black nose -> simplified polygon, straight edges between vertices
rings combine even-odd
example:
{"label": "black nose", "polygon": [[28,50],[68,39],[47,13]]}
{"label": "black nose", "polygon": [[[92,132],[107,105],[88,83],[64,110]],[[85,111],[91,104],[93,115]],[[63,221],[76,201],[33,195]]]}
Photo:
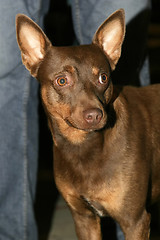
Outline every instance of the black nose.
{"label": "black nose", "polygon": [[83,117],[86,122],[90,125],[93,126],[98,124],[101,120],[103,116],[103,114],[101,110],[97,108],[91,108],[93,109],[88,109],[83,112]]}

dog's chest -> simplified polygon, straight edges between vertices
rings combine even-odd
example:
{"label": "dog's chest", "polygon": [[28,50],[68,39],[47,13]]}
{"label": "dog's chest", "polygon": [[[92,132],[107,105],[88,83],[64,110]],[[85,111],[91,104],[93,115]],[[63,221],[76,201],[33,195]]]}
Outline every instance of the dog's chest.
{"label": "dog's chest", "polygon": [[84,189],[83,193],[77,189],[73,188],[74,189],[69,189],[68,193],[62,193],[65,195],[64,197],[69,204],[72,208],[77,209],[78,212],[83,210],[81,209],[87,209],[87,210],[92,212],[100,217],[109,216],[114,216],[118,214],[118,212],[120,212],[123,207],[124,199],[125,195],[117,188],[112,190],[107,188],[108,187],[104,188],[99,186],[99,190],[95,185],[95,190],[94,187],[88,191]]}
{"label": "dog's chest", "polygon": [[75,208],[76,208],[78,212],[80,209],[85,208],[92,212],[100,217],[106,216],[108,215],[113,216],[116,212],[120,210],[122,205],[123,205],[123,201],[125,197],[125,192],[122,191],[120,183],[114,179],[110,180],[106,178],[105,179],[100,177],[97,180],[92,178],[88,178],[84,179],[83,177],[83,182],[81,182],[80,178],[74,178],[74,181],[71,182],[70,179],[62,179],[62,177],[56,181],[59,189],[62,194],[69,205]]}
{"label": "dog's chest", "polygon": [[94,148],[91,152],[90,156],[93,156],[83,161],[77,160],[73,157],[68,160],[64,155],[56,155],[55,162],[55,178],[57,186],[60,191],[68,203],[74,207],[72,208],[80,208],[81,205],[95,213],[101,217],[107,215],[112,215],[113,209],[119,209],[123,201],[124,195],[122,189],[122,184],[120,184],[120,174],[115,174],[118,170],[117,165],[112,163],[112,164],[104,158],[103,159],[102,153],[96,154],[96,158],[94,158]]}
{"label": "dog's chest", "polygon": [[97,200],[90,200],[90,199],[83,196],[81,196],[82,201],[83,201],[87,208],[91,210],[93,212],[100,217],[102,217],[108,215],[107,211],[101,203],[101,202],[96,199]]}

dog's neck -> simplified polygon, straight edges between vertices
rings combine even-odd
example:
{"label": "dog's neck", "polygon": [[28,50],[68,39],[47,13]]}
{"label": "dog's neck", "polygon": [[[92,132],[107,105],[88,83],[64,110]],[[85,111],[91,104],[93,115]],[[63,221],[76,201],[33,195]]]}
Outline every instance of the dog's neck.
{"label": "dog's neck", "polygon": [[54,143],[54,147],[60,152],[65,160],[71,162],[74,158],[78,159],[78,163],[79,161],[83,162],[87,158],[84,156],[88,156],[93,157],[91,156],[98,152],[99,154],[103,152],[104,142],[104,138],[105,134],[104,133],[104,129],[97,131],[89,132],[77,129],[75,129],[71,127],[66,128],[66,131],[63,132],[63,136],[57,126],[60,126],[54,122],[55,127],[52,131],[52,135]]}

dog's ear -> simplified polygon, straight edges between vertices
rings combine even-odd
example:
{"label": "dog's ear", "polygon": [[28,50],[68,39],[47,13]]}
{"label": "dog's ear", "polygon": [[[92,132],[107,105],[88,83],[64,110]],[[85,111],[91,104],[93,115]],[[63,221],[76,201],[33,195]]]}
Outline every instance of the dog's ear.
{"label": "dog's ear", "polygon": [[112,70],[114,70],[117,63],[120,57],[121,53],[121,49],[124,38],[125,32],[125,14],[123,9],[119,9],[106,19],[106,20],[98,29],[95,34],[93,38],[93,43],[97,45],[101,48],[102,48],[104,52],[107,56],[109,60],[111,67]]}
{"label": "dog's ear", "polygon": [[30,72],[32,76],[36,77],[38,69],[45,55],[47,50],[51,47],[51,43],[39,26],[28,17],[27,16],[22,14],[18,14],[16,17],[16,24],[17,40],[19,47],[21,51],[22,61],[23,63]]}

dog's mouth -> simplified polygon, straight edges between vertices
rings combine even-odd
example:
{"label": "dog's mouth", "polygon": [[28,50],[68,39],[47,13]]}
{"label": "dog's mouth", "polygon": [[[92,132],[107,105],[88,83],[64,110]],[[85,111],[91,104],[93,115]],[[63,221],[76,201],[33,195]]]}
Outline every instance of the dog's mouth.
{"label": "dog's mouth", "polygon": [[98,108],[94,108],[92,109],[88,109],[84,111],[83,112],[80,116],[81,117],[77,118],[69,117],[65,118],[65,121],[69,127],[75,128],[81,130],[88,132],[90,132],[102,129],[105,125],[107,120],[106,114],[100,109]]}
{"label": "dog's mouth", "polygon": [[[107,120],[107,114],[105,114],[104,115],[103,110],[101,114],[99,113],[97,118],[98,119],[93,121],[89,113],[88,120],[88,122],[84,121],[84,119],[81,114],[76,115],[76,117],[75,118],[75,114],[63,117],[57,112],[52,112],[51,117],[52,115],[51,120],[53,117],[53,121],[57,122],[57,126],[63,136],[67,139],[74,144],[79,144],[85,141],[87,135],[91,132],[97,131],[105,127]],[[54,139],[56,143],[56,138],[54,135]],[[74,122],[73,120],[74,118]]]}

